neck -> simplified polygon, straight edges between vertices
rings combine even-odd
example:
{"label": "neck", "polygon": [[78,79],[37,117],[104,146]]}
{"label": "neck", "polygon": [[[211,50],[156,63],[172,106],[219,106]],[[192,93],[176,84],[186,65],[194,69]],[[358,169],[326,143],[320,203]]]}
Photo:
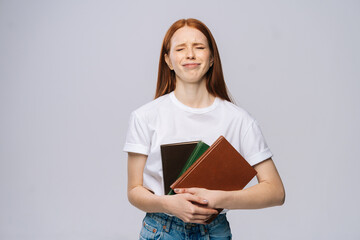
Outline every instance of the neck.
{"label": "neck", "polygon": [[211,95],[207,90],[206,88],[205,81],[201,81],[200,83],[188,83],[184,84],[183,82],[179,81],[176,82],[176,87],[174,91],[174,93],[177,99],[184,104],[190,107],[197,108],[204,108],[210,106],[214,102],[215,98],[215,96]]}

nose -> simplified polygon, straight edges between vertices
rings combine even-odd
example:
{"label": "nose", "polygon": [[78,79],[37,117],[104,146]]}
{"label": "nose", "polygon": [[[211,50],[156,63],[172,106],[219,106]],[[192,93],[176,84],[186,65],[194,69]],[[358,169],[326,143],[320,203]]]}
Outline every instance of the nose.
{"label": "nose", "polygon": [[195,59],[195,54],[192,48],[189,48],[187,51],[187,56],[186,54],[187,59]]}

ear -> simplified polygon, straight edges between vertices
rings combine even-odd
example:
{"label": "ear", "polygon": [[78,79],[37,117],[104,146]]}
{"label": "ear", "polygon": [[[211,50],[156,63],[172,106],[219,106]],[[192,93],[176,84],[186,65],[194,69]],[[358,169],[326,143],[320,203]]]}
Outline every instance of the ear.
{"label": "ear", "polygon": [[168,54],[165,53],[164,56],[165,61],[170,69],[171,70],[173,70],[173,66],[172,65],[169,57]]}

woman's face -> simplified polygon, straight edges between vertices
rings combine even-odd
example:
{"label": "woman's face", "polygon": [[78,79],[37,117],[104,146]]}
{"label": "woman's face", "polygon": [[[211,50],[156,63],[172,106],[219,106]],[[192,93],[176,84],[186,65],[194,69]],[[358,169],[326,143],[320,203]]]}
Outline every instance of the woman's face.
{"label": "woman's face", "polygon": [[207,39],[204,34],[195,28],[186,26],[177,30],[172,37],[170,43],[170,48],[169,55],[165,54],[165,59],[170,69],[175,71],[176,77],[176,82],[181,81],[189,83],[195,83],[199,82],[203,80],[205,75],[213,63],[213,58],[212,58]]}

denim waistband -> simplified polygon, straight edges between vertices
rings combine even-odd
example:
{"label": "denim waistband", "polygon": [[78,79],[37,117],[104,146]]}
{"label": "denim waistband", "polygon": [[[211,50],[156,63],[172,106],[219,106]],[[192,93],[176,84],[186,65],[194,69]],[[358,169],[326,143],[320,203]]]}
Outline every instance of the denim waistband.
{"label": "denim waistband", "polygon": [[153,219],[162,225],[163,225],[163,229],[168,232],[171,228],[175,229],[179,231],[190,230],[199,231],[203,234],[205,234],[208,230],[209,229],[221,222],[226,220],[226,214],[220,214],[209,224],[204,225],[202,224],[190,223],[186,223],[180,219],[174,216],[172,216],[162,213],[147,213],[145,217],[149,217]]}

